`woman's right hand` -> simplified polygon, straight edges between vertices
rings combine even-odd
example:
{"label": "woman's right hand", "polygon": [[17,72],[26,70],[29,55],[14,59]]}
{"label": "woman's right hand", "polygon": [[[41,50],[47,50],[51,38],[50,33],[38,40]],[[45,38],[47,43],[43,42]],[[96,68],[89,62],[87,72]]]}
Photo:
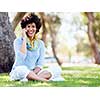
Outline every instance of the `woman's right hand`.
{"label": "woman's right hand", "polygon": [[22,32],[22,36],[23,38],[27,38],[26,31],[27,33],[26,29],[23,29]]}

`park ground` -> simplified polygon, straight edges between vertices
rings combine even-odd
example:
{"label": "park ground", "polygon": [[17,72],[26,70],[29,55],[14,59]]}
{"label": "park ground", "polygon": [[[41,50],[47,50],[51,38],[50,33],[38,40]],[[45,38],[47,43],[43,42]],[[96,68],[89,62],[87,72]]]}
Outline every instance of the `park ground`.
{"label": "park ground", "polygon": [[62,69],[62,76],[64,77],[65,81],[55,82],[49,82],[33,81],[24,82],[16,81],[10,81],[9,79],[9,75],[8,73],[4,73],[0,74],[0,87],[99,87],[100,85],[100,67],[99,65],[91,64],[87,65],[89,64],[82,65],[84,64],[77,64],[77,65],[75,64],[71,65],[71,64],[67,66],[63,66]]}

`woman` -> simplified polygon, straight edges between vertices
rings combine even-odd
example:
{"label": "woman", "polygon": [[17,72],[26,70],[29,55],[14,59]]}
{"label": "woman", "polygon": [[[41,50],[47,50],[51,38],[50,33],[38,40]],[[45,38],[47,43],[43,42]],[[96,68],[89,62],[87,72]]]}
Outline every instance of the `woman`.
{"label": "woman", "polygon": [[34,80],[45,81],[52,80],[53,78],[53,76],[55,76],[59,74],[60,76],[61,72],[61,69],[57,67],[55,68],[56,72],[55,74],[54,68],[49,68],[44,70],[43,68],[42,70],[44,59],[45,51],[45,47],[43,41],[42,41],[38,39],[37,39],[36,35],[39,31],[39,30],[41,27],[41,22],[39,18],[35,14],[31,13],[31,14],[27,16],[23,19],[22,18],[21,25],[23,31],[22,32],[22,36],[18,38],[15,39],[14,44],[15,56],[15,60],[14,64],[10,73],[10,79],[13,80],[18,80],[23,81]]}

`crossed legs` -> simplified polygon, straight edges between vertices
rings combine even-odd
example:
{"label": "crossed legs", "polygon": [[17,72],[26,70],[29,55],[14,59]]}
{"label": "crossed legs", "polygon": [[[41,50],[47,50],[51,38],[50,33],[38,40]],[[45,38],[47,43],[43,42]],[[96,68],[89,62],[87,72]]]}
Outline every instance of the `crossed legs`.
{"label": "crossed legs", "polygon": [[50,79],[52,75],[51,74],[51,73],[45,70],[44,71],[40,72],[42,73],[36,74],[32,71],[30,71],[26,78],[30,80],[37,80],[44,81],[48,81],[48,79]]}

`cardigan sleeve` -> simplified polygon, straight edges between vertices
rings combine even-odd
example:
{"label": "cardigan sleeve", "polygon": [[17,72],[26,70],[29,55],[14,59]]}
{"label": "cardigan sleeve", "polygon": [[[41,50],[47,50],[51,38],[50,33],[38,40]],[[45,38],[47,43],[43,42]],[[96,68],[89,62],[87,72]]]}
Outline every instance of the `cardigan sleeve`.
{"label": "cardigan sleeve", "polygon": [[22,42],[21,38],[18,38],[14,40],[14,45],[13,43],[14,47],[14,48],[16,59],[20,61],[25,59],[26,56],[27,55],[21,52],[20,51],[20,47],[21,49]]}
{"label": "cardigan sleeve", "polygon": [[39,58],[38,58],[36,63],[36,67],[38,67],[42,68],[44,63],[45,51],[45,46],[43,41],[40,41],[40,45]]}

